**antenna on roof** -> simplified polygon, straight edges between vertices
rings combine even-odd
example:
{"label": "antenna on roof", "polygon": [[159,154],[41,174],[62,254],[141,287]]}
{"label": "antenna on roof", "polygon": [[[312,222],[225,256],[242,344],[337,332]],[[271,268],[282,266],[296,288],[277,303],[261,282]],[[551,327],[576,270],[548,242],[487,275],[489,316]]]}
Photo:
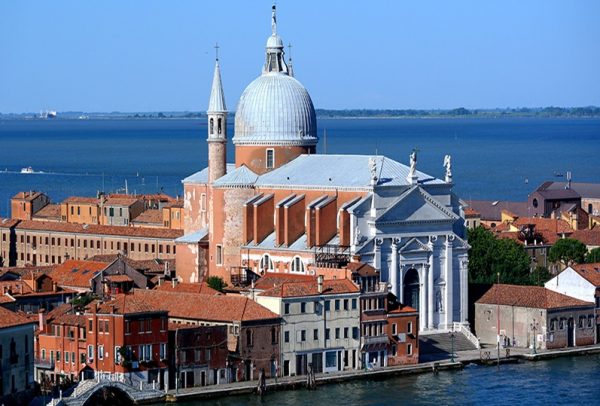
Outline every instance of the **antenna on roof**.
{"label": "antenna on roof", "polygon": [[215,43],[215,47],[214,45],[215,51],[215,56],[217,62],[219,59],[219,48],[220,48],[218,44],[219,43]]}

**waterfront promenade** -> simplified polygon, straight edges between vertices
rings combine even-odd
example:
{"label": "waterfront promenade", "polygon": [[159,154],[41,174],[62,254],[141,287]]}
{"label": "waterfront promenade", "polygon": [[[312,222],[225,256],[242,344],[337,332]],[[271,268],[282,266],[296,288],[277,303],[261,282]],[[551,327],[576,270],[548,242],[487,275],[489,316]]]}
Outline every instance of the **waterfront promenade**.
{"label": "waterfront promenade", "polygon": [[[450,354],[444,354],[440,359],[415,365],[395,366],[371,370],[349,371],[316,375],[315,379],[318,386],[328,384],[356,380],[383,379],[394,376],[422,374],[462,369],[465,365],[473,363],[493,366],[498,364],[498,352],[496,347],[485,347],[481,349],[455,352],[453,362]],[[257,381],[246,381],[212,386],[198,387],[167,391],[166,402],[174,402],[198,399],[205,399],[237,395],[248,395],[256,392]],[[600,353],[600,344],[590,346],[552,350],[539,350],[534,354],[531,349],[523,348],[500,348],[500,364],[545,360],[559,357],[576,356]],[[274,391],[306,388],[306,375],[266,380],[267,392]]]}

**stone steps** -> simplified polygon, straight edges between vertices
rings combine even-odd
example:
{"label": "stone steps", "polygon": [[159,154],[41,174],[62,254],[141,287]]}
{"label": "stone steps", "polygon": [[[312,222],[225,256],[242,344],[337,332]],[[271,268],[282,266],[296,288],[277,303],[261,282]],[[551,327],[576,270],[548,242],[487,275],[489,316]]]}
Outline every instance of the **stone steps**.
{"label": "stone steps", "polygon": [[[419,344],[420,346],[419,351],[421,355],[446,353],[449,354],[452,352],[452,339],[450,333],[447,332],[443,333],[439,333],[423,335],[420,335],[419,340]],[[477,350],[476,346],[463,334],[460,332],[454,332],[454,352],[460,351]]]}

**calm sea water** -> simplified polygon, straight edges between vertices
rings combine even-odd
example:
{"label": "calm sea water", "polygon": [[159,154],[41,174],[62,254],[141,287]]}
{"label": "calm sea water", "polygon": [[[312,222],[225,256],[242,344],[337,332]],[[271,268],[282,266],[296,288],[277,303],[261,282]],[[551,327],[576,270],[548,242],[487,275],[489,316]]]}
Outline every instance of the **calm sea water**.
{"label": "calm sea water", "polygon": [[[594,119],[359,119],[339,120],[319,119],[320,152],[326,152],[323,131],[327,132],[327,153],[383,154],[406,163],[412,148],[419,148],[418,168],[432,175],[443,177],[442,161],[445,154],[452,154],[455,189],[462,198],[524,200],[529,192],[542,182],[571,170],[575,181],[600,182],[600,120]],[[125,179],[130,192],[148,193],[160,190],[173,195],[182,193],[181,179],[207,165],[206,125],[203,120],[58,120],[0,121],[0,172],[0,189],[0,216],[7,216],[10,196],[21,190],[45,190],[55,202],[71,195],[94,195],[98,190],[113,191],[125,187]],[[17,172],[28,166],[46,173],[25,175]],[[233,147],[230,143],[228,151],[229,161],[233,161]],[[234,131],[230,128],[230,139]]]}
{"label": "calm sea water", "polygon": [[531,362],[508,365],[502,365],[499,370],[494,366],[467,366],[464,370],[453,372],[442,372],[437,375],[428,374],[400,377],[374,381],[357,381],[320,387],[315,391],[301,390],[269,393],[262,399],[255,395],[234,396],[223,399],[180,403],[187,406],[213,405],[217,406],[270,405],[366,405],[522,405],[596,405],[600,403],[600,356],[562,358],[549,361]]}

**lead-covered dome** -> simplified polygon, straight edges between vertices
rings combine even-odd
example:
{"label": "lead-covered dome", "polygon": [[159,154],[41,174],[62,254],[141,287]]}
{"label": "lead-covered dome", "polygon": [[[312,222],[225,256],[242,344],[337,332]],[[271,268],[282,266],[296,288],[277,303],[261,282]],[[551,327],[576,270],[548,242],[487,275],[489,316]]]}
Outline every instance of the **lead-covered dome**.
{"label": "lead-covered dome", "polygon": [[237,145],[298,146],[315,146],[318,140],[316,129],[316,116],[311,98],[304,86],[294,78],[291,67],[285,63],[283,40],[277,35],[276,26],[275,6],[273,6],[271,25],[272,33],[266,43],[266,59],[261,76],[256,79],[244,90],[237,107],[235,117],[235,133],[232,142]]}
{"label": "lead-covered dome", "polygon": [[237,145],[315,145],[318,140],[316,132],[316,116],[313,104],[309,94],[300,82],[286,73],[276,72],[265,72],[247,87],[240,98],[235,117],[235,135],[232,142]]}

